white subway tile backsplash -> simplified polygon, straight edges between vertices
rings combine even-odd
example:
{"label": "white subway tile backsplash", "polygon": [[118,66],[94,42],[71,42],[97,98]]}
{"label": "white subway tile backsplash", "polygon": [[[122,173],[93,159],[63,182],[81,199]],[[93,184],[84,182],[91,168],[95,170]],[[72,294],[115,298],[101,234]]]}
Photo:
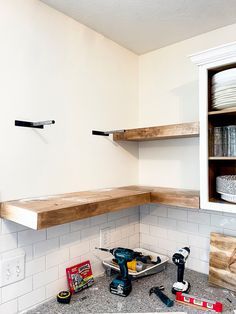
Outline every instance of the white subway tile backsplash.
{"label": "white subway tile backsplash", "polygon": [[[0,229],[2,240],[2,251],[16,248],[19,240],[19,246],[25,250],[26,254],[26,278],[22,281],[18,283],[4,287],[2,292],[4,304],[0,308],[6,310],[8,314],[23,310],[27,309],[41,302],[54,295],[59,291],[67,287],[67,283],[65,269],[87,259],[91,260],[94,275],[98,275],[104,272],[101,260],[105,257],[110,256],[109,253],[95,251],[94,247],[100,245],[100,229],[110,227],[113,241],[112,246],[140,247],[140,243],[139,234],[140,230],[139,211],[139,207],[127,209],[113,213],[103,215],[49,228],[46,230],[35,231],[20,225],[6,221],[0,220]],[[11,297],[15,299],[9,302],[5,300]],[[10,294],[9,290],[13,291],[13,296],[9,296]],[[19,304],[19,308],[17,311],[17,297]]]}
{"label": "white subway tile backsplash", "polygon": [[34,290],[41,287],[46,285],[49,283],[54,281],[58,279],[58,266],[51,268],[43,272],[41,272],[33,276],[33,288]]}
{"label": "white subway tile backsplash", "polygon": [[59,247],[59,238],[52,238],[54,239],[47,240],[34,244],[34,257],[40,257],[40,256],[48,254],[49,252],[57,250]]}
{"label": "white subway tile backsplash", "polygon": [[149,224],[146,224],[140,223],[140,233],[150,234],[149,233],[150,228]]}
{"label": "white subway tile backsplash", "polygon": [[182,221],[177,221],[177,230],[182,232],[189,233],[198,233],[198,231],[199,227],[197,223],[194,223]]}
{"label": "white subway tile backsplash", "polygon": [[17,248],[17,233],[12,233],[10,234],[1,235],[0,237],[0,253],[13,249]]}
{"label": "white subway tile backsplash", "polygon": [[167,229],[155,226],[150,226],[150,235],[157,237],[163,238],[167,238],[168,232],[168,230]]}
{"label": "white subway tile backsplash", "polygon": [[18,299],[18,303],[19,311],[21,311],[25,310],[42,302],[45,300],[45,287],[42,287],[42,288],[35,290],[23,296]]}
{"label": "white subway tile backsplash", "polygon": [[223,233],[224,235],[236,237],[236,230],[223,229]]}
{"label": "white subway tile backsplash", "polygon": [[54,297],[58,294],[59,291],[68,290],[68,287],[67,280],[66,276],[63,277],[51,283],[46,286],[46,299]]}
{"label": "white subway tile backsplash", "polygon": [[210,233],[213,232],[219,233],[223,233],[223,228],[215,227],[217,226],[205,225],[199,225],[199,234],[203,235],[207,237],[210,237]]}
{"label": "white subway tile backsplash", "polygon": [[67,233],[69,233],[70,229],[70,224],[68,223],[66,224],[64,224],[48,228],[47,231],[47,239],[49,239],[57,237],[63,235]]}
{"label": "white subway tile backsplash", "polygon": [[235,218],[231,216],[224,216],[216,215],[212,214],[211,217],[211,224],[214,226],[223,227],[221,228],[227,229],[236,230],[236,218]]}
{"label": "white subway tile backsplash", "polygon": [[46,240],[46,230],[38,230],[26,229],[28,230],[18,232],[18,246],[20,247],[29,245],[43,240]]}
{"label": "white subway tile backsplash", "polygon": [[179,209],[172,208],[168,208],[168,217],[174,219],[186,221],[187,219],[187,211]]}
{"label": "white subway tile backsplash", "polygon": [[90,218],[85,218],[87,219],[83,219],[75,221],[70,224],[71,230],[71,232],[73,232],[87,228],[90,226]]}
{"label": "white subway tile backsplash", "polygon": [[160,217],[167,217],[168,215],[168,208],[163,206],[155,205],[150,205],[150,215],[154,215]]}
{"label": "white subway tile backsplash", "polygon": [[159,217],[159,226],[163,228],[172,229],[176,229],[177,223],[178,222],[174,219],[167,218],[161,217]]}
{"label": "white subway tile backsplash", "polygon": [[33,245],[28,245],[30,246],[25,246],[21,247],[25,252],[25,260],[26,262],[32,260],[33,256]]}
{"label": "white subway tile backsplash", "polygon": [[143,214],[149,215],[150,213],[150,207],[153,206],[149,204],[145,204],[145,205],[140,206],[140,215],[144,215]]}
{"label": "white subway tile backsplash", "polygon": [[210,219],[211,215],[209,213],[205,213],[197,211],[188,211],[188,221],[190,222],[202,224],[207,224],[209,225],[210,223]]}
{"label": "white subway tile backsplash", "polygon": [[28,228],[24,226],[8,220],[2,219],[2,234],[11,233],[21,231],[28,229]]}
{"label": "white subway tile backsplash", "polygon": [[81,263],[81,257],[77,257],[73,259],[71,259],[68,261],[64,263],[59,265],[59,278],[65,277],[66,275],[66,268],[68,268],[78,264]]}
{"label": "white subway tile backsplash", "polygon": [[32,277],[30,277],[16,283],[6,286],[2,288],[2,301],[3,303],[9,301],[25,294],[31,291],[32,291]]}
{"label": "white subway tile backsplash", "polygon": [[189,237],[189,242],[190,246],[192,245],[199,248],[206,249],[206,250],[208,249],[210,244],[209,239],[209,238],[204,237],[196,235],[194,235],[190,234]]}
{"label": "white subway tile backsplash", "polygon": [[140,218],[141,222],[141,223],[146,224],[153,225],[157,225],[158,223],[158,219],[161,219],[156,216],[144,214],[141,214]]}
{"label": "white subway tile backsplash", "polygon": [[18,306],[17,299],[13,299],[15,300],[12,300],[1,305],[0,306],[0,313],[3,314],[17,314],[18,310]]}
{"label": "white subway tile backsplash", "polygon": [[100,230],[99,226],[96,226],[92,227],[85,229],[81,231],[81,240],[85,240],[84,241],[92,239],[97,237],[100,236]]}
{"label": "white subway tile backsplash", "polygon": [[182,232],[169,229],[168,231],[167,229],[167,235],[168,239],[173,239],[177,242],[182,242],[187,244],[184,245],[187,245],[189,241],[188,240],[188,236],[187,234]]}
{"label": "white subway tile backsplash", "polygon": [[127,225],[129,217],[123,217],[115,221],[115,226],[117,227]]}
{"label": "white subway tile backsplash", "polygon": [[61,249],[47,255],[46,256],[46,267],[47,269],[54,266],[65,262],[69,260],[69,248],[63,248],[65,249]]}
{"label": "white subway tile backsplash", "polygon": [[84,254],[88,253],[90,248],[89,241],[83,241],[83,242],[78,244],[71,247],[70,248],[70,258],[72,259],[76,257],[82,256]]}
{"label": "white subway tile backsplash", "polygon": [[143,234],[142,233],[140,238],[142,243],[145,243],[149,245],[153,245],[153,246],[157,245],[158,241],[158,239],[157,238],[150,235]]}
{"label": "white subway tile backsplash", "polygon": [[186,267],[199,272],[203,273],[208,274],[209,270],[209,263],[207,262],[202,261],[198,259],[196,259],[189,257],[189,259],[188,259]]}
{"label": "white subway tile backsplash", "polygon": [[[13,223],[8,223],[1,221],[2,231],[0,238],[0,251],[7,251],[16,248],[18,238],[19,244],[26,252],[26,278],[19,282],[2,288],[2,305],[0,305],[0,314],[4,309],[9,314],[17,312],[17,297],[19,302],[19,309],[25,310],[55,295],[58,291],[66,288],[67,283],[65,269],[89,258],[91,260],[93,272],[95,276],[104,272],[101,260],[110,255],[104,252],[97,251],[93,248],[100,245],[100,230],[107,227],[111,227],[111,242],[109,247],[122,246],[134,248],[141,247],[152,250],[171,257],[176,250],[189,244],[191,251],[187,267],[204,273],[208,273],[209,253],[209,234],[213,231],[236,236],[236,215],[184,209],[159,205],[146,205],[140,207],[140,213],[137,207],[82,220],[59,226],[54,227],[39,231],[32,230]],[[27,301],[28,296],[32,299]]]}
{"label": "white subway tile backsplash", "polygon": [[135,224],[139,223],[140,218],[139,214],[134,214],[136,215],[132,215],[128,217],[128,220],[129,224]]}
{"label": "white subway tile backsplash", "polygon": [[108,221],[108,217],[107,214],[102,214],[104,215],[100,215],[93,217],[90,218],[90,226],[94,226],[102,224],[107,222]]}
{"label": "white subway tile backsplash", "polygon": [[72,232],[67,234],[60,237],[60,247],[71,246],[72,244],[76,244],[76,243],[80,242],[81,236],[81,231],[74,231],[76,232]]}
{"label": "white subway tile backsplash", "polygon": [[37,258],[28,262],[26,262],[25,267],[25,276],[28,277],[32,275],[36,274],[45,270],[45,256],[42,257],[38,258]]}
{"label": "white subway tile backsplash", "polygon": [[108,221],[111,221],[116,220],[120,218],[129,216],[129,210],[120,210],[122,211],[117,211],[106,214],[108,215]]}

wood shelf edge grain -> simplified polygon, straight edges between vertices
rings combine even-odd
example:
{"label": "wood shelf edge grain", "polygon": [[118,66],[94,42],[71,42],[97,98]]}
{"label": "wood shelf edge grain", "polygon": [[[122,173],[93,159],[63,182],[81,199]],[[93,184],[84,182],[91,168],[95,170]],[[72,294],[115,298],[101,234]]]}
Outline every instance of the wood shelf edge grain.
{"label": "wood shelf edge grain", "polygon": [[195,137],[199,136],[199,122],[192,122],[190,123],[185,123],[168,125],[149,127],[132,129],[128,129],[123,132],[117,132],[113,134],[113,141],[149,141],[158,140],[171,139],[180,138]]}
{"label": "wood shelf edge grain", "polygon": [[7,219],[33,229],[37,230],[71,222],[78,220],[103,214],[116,211],[127,208],[152,203],[191,208],[199,208],[199,192],[197,191],[169,188],[142,186],[127,186],[123,187],[115,188],[64,194],[48,197],[29,200],[20,200],[5,202],[1,203],[0,212],[1,218]]}
{"label": "wood shelf edge grain", "polygon": [[129,186],[125,187],[122,187],[122,189],[135,189],[145,191],[149,191],[150,193],[150,203],[154,203],[158,204],[169,205],[179,207],[188,208],[199,209],[200,207],[200,194],[198,190],[180,189],[163,187],[141,186]]}
{"label": "wood shelf edge grain", "polygon": [[37,230],[78,220],[98,215],[148,203],[150,202],[150,193],[145,191],[130,190],[130,191],[114,188],[110,189],[103,189],[99,190],[65,194],[49,197],[42,200],[42,198],[27,200],[20,200],[5,202],[1,204],[1,218],[7,219]]}

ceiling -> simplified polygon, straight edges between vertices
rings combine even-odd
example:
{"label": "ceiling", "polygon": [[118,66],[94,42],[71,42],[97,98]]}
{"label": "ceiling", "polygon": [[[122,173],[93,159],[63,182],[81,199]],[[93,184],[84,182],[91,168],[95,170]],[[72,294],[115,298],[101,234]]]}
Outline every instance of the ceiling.
{"label": "ceiling", "polygon": [[174,43],[236,22],[236,0],[40,0],[43,2],[60,11],[100,33],[121,45],[138,54],[142,54]]}

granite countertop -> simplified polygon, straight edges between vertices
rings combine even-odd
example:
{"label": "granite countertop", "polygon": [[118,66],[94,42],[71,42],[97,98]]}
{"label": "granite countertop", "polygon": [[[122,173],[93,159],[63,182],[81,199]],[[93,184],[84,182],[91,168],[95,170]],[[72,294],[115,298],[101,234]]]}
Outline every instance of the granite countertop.
{"label": "granite countertop", "polygon": [[[203,311],[189,306],[184,306],[177,303],[171,308],[166,307],[155,294],[149,295],[150,287],[162,285],[166,288],[164,292],[174,301],[174,296],[171,292],[172,285],[176,281],[177,269],[173,264],[168,264],[167,268],[160,273],[146,277],[138,279],[132,282],[132,291],[127,298],[114,295],[109,292],[109,284],[111,281],[111,277],[105,275],[97,278],[95,283],[92,287],[72,296],[70,304],[59,304],[55,299],[43,304],[36,308],[27,312],[27,314],[67,314],[90,313],[139,313],[162,312],[175,312],[200,313],[209,312],[206,310]],[[189,281],[192,287],[190,293],[199,297],[222,302],[224,305],[224,313],[233,313],[233,309],[236,309],[236,298],[233,292],[220,288],[212,287],[208,285],[208,276],[191,270],[186,269],[185,274],[185,280]],[[227,298],[233,302],[228,301]]]}

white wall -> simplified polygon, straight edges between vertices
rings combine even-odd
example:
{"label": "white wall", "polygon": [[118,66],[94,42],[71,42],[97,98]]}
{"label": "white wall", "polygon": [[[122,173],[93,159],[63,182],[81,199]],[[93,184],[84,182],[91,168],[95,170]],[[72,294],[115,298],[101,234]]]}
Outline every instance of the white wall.
{"label": "white wall", "polygon": [[[137,183],[138,173],[138,148],[136,144],[130,145],[125,149],[121,146],[113,144],[108,138],[91,136],[92,129],[108,130],[132,127],[138,124],[138,56],[66,16],[36,0],[0,0],[0,36],[1,40],[0,59],[0,129],[1,147],[0,176],[0,201],[42,195]],[[43,130],[14,127],[14,119],[33,121],[56,119],[56,124]]]}
{"label": "white wall", "polygon": [[[118,146],[108,138],[91,136],[92,129],[104,130],[127,128],[138,124],[138,56],[66,16],[35,0],[0,0],[0,133],[1,147],[0,170],[0,201],[35,196],[121,185],[136,184],[138,180],[138,145]],[[0,254],[22,247],[26,253],[26,278],[20,282],[0,288],[0,313],[16,313],[40,303],[53,296],[66,286],[65,268],[87,258],[91,259],[94,276],[100,274],[103,270],[99,254],[93,248],[99,244],[100,229],[110,225],[112,234],[112,246],[120,245],[134,247],[139,244],[139,208],[129,209],[39,231],[34,231],[6,220],[0,220]],[[43,130],[14,127],[14,119],[34,121],[56,119],[56,124]]]}
{"label": "white wall", "polygon": [[[236,24],[234,24],[175,44],[140,56],[139,107],[139,121],[140,127],[148,126],[197,121],[199,120],[198,113],[198,69],[191,61],[187,55],[236,40]],[[140,162],[139,165],[139,183],[148,185],[173,187],[199,189],[199,141],[196,137],[192,139],[180,139],[141,143],[139,151]]]}

